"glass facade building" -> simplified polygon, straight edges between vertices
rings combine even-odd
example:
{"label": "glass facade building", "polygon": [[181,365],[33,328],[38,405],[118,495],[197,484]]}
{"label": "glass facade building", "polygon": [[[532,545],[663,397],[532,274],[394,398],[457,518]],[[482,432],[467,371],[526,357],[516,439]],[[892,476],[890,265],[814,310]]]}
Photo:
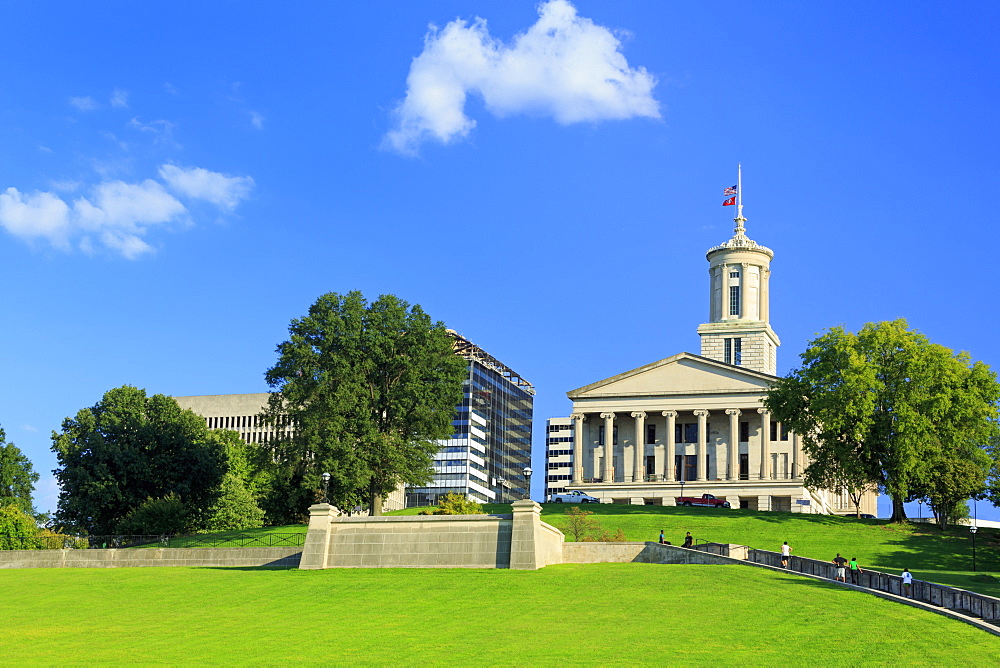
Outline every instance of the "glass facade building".
{"label": "glass facade building", "polygon": [[407,507],[435,505],[439,496],[449,493],[458,493],[481,503],[508,503],[528,496],[527,481],[522,470],[530,466],[534,388],[531,384],[477,346],[456,333],[450,331],[455,343],[455,352],[468,361],[468,375],[464,384],[464,396],[453,421],[454,431],[451,438],[441,442],[441,448],[435,456],[433,480],[426,486],[406,488],[406,503]]}

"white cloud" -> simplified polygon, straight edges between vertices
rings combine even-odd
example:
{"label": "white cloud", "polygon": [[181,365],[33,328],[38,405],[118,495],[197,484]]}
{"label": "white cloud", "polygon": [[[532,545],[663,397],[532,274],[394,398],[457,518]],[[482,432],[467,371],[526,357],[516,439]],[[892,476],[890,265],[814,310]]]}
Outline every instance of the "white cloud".
{"label": "white cloud", "polygon": [[158,172],[160,176],[178,196],[170,193],[159,180],[147,179],[139,183],[129,183],[119,180],[106,180],[90,188],[85,196],[78,197],[70,203],[52,192],[21,193],[13,186],[0,194],[0,226],[12,235],[29,241],[46,240],[58,249],[68,251],[75,247],[88,254],[96,253],[102,247],[130,259],[152,252],[154,247],[145,239],[154,228],[189,220],[188,210],[178,197],[208,201],[225,210],[233,210],[240,201],[248,195],[254,184],[251,177],[232,177],[200,168],[183,169],[172,165],[163,165]]}
{"label": "white cloud", "polygon": [[111,106],[115,108],[128,108],[128,92],[115,88],[109,101]]}
{"label": "white cloud", "polygon": [[264,119],[263,115],[259,113],[254,111],[249,111],[250,118],[250,122],[256,129],[261,130],[263,129]]}
{"label": "white cloud", "polygon": [[16,188],[10,187],[0,195],[0,226],[15,236],[30,240],[37,238],[47,239],[54,246],[61,249],[69,249],[68,239],[70,231],[70,208],[62,199],[52,193],[40,192],[28,194],[19,192]]}
{"label": "white cloud", "polygon": [[201,168],[184,168],[168,164],[162,166],[159,171],[160,176],[172,190],[188,197],[206,200],[222,208],[233,210],[241,200],[247,197],[255,184],[251,177],[230,177]]}
{"label": "white cloud", "polygon": [[658,103],[651,94],[656,81],[643,67],[631,68],[621,52],[619,39],[608,29],[580,16],[567,0],[551,0],[539,6],[539,20],[525,32],[517,35],[509,46],[489,36],[485,20],[478,18],[470,24],[462,20],[454,20],[439,31],[433,27],[425,38],[424,51],[413,60],[407,80],[407,95],[395,110],[396,127],[385,136],[384,145],[400,152],[413,153],[424,140],[433,139],[445,143],[466,136],[476,123],[463,112],[467,95],[479,93],[489,111],[499,117],[519,113],[535,113],[551,117],[561,124],[640,117],[659,117]]}
{"label": "white cloud", "polygon": [[69,97],[69,103],[80,111],[91,111],[99,108],[100,106],[92,97]]}
{"label": "white cloud", "polygon": [[134,117],[126,124],[130,127],[146,133],[163,134],[169,134],[175,128],[175,124],[169,121],[161,119],[151,121],[147,123],[142,122],[138,117]]}

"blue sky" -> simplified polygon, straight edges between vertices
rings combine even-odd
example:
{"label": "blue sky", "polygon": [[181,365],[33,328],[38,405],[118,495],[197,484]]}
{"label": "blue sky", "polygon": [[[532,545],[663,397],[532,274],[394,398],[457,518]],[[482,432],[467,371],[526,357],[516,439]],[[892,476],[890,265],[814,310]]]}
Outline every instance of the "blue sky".
{"label": "blue sky", "polygon": [[807,341],[828,327],[904,317],[932,339],[1000,368],[993,292],[996,182],[1000,5],[992,2],[772,3],[559,2],[535,2],[201,3],[9,3],[0,46],[0,341],[7,381],[0,388],[0,424],[44,476],[35,495],[41,509],[55,506],[49,434],[62,420],[122,383],[172,395],[259,392],[289,321],[327,291],[395,294],[422,307],[511,366],[536,386],[536,470],[543,471],[544,417],[568,413],[566,391],[681,351],[699,352],[696,326],[707,318],[707,249],[731,236],[733,210],[719,205],[741,161],[748,235],[773,249],[772,325],[781,338],[779,373],[793,369]]}

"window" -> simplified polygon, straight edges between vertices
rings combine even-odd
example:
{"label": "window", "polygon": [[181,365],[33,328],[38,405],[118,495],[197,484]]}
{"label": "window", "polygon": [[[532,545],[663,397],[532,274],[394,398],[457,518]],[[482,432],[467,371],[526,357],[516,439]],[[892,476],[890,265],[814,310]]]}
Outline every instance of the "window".
{"label": "window", "polygon": [[[772,422],[770,424],[770,441],[789,441],[789,431],[785,426],[778,422]],[[780,434],[778,433],[780,428]]]}
{"label": "window", "polygon": [[728,364],[741,365],[741,338],[726,338],[724,341],[724,362]]}
{"label": "window", "polygon": [[739,422],[739,442],[749,442],[749,422]]}
{"label": "window", "polygon": [[730,286],[730,315],[740,316],[741,312],[740,296],[741,294],[740,286],[736,285],[737,286]]}
{"label": "window", "polygon": [[646,443],[655,443],[656,437],[656,424],[648,424],[647,427],[647,434]]}
{"label": "window", "polygon": [[734,271],[731,271],[729,275],[731,279],[732,278],[736,278],[739,279],[740,275],[738,270]]}
{"label": "window", "polygon": [[[605,445],[605,428],[602,424],[598,428],[598,445]],[[612,441],[613,445],[618,445],[618,430],[617,426],[613,427]]]}
{"label": "window", "polygon": [[697,423],[677,423],[675,426],[675,442],[680,443],[697,443],[698,427]]}

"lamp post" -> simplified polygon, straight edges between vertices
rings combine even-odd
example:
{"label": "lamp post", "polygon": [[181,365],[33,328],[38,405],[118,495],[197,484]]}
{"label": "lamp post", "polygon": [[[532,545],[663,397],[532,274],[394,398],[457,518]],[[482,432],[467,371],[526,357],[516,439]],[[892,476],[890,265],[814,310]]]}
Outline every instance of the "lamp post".
{"label": "lamp post", "polygon": [[327,472],[323,472],[321,476],[323,487],[323,492],[322,503],[329,503],[328,494],[328,486],[331,476],[331,474]]}
{"label": "lamp post", "polygon": [[679,482],[681,489],[680,497],[684,497],[685,496],[684,491],[685,480],[682,478]]}
{"label": "lamp post", "polygon": [[918,516],[921,521],[922,519],[922,511],[923,499],[919,499],[918,502],[918,506],[919,510],[918,511],[919,515]]}
{"label": "lamp post", "polygon": [[532,473],[533,472],[530,466],[523,468],[523,473],[526,479],[526,494],[525,499],[531,499],[530,481]]}
{"label": "lamp post", "polygon": [[970,531],[972,538],[973,572],[976,572],[976,545],[975,538],[978,527],[974,525],[970,527]]}

